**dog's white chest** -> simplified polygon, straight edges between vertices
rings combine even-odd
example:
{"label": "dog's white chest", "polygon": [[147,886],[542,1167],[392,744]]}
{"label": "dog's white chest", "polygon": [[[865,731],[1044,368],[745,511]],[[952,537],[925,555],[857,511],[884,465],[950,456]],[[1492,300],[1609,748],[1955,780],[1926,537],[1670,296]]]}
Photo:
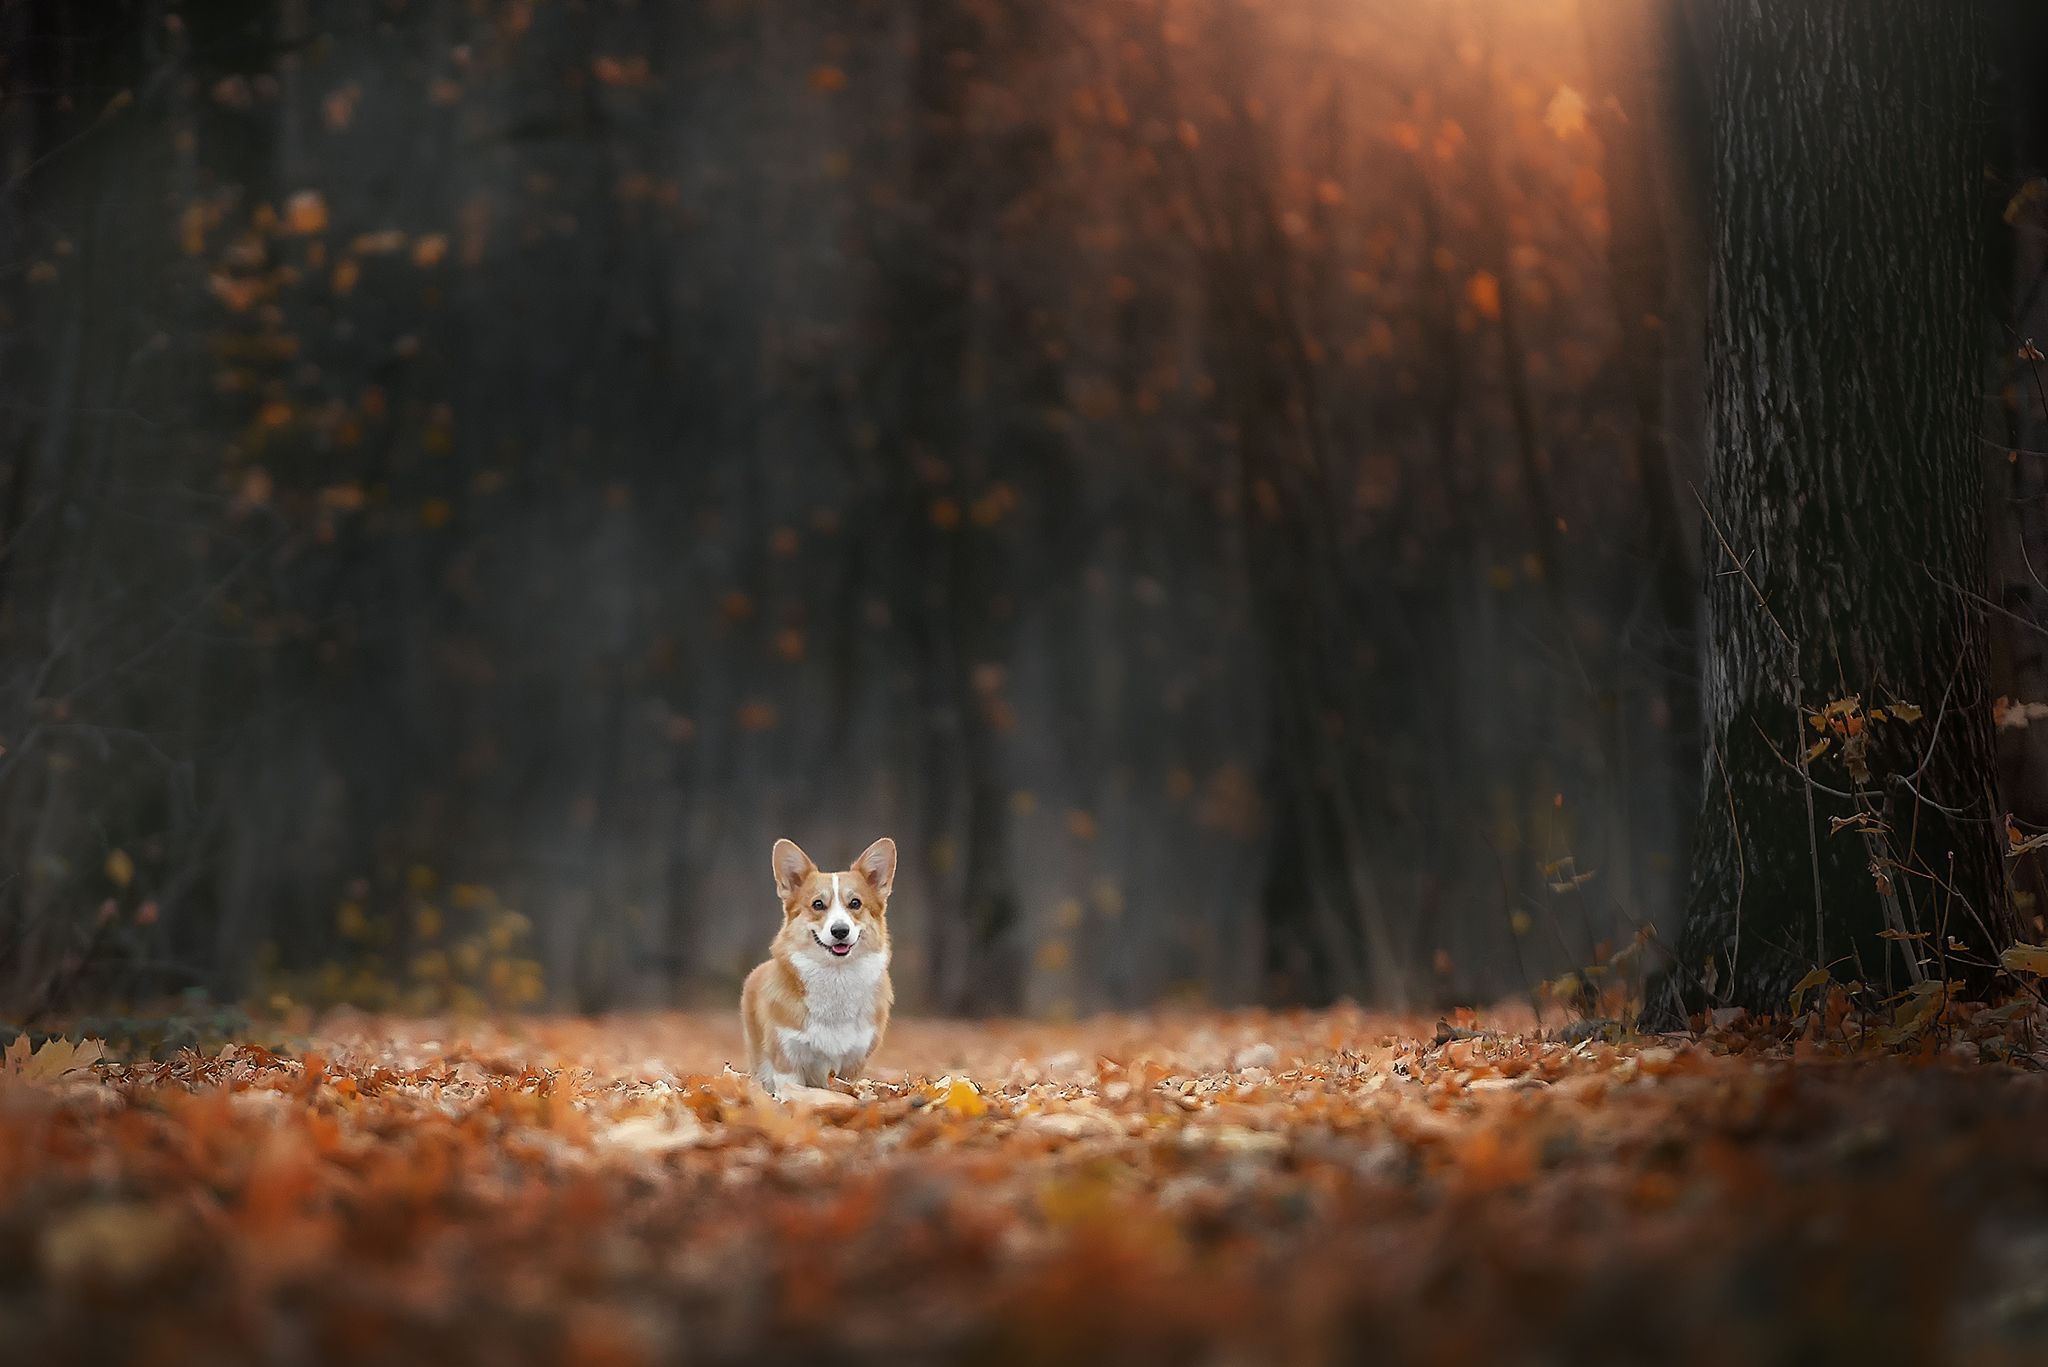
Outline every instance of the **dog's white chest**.
{"label": "dog's white chest", "polygon": [[849,963],[820,963],[801,958],[794,965],[804,985],[807,1014],[804,1026],[784,1032],[783,1053],[799,1072],[805,1085],[821,1086],[831,1073],[851,1078],[865,1062],[876,1045],[875,1024],[877,997],[888,962],[883,954],[868,953]]}

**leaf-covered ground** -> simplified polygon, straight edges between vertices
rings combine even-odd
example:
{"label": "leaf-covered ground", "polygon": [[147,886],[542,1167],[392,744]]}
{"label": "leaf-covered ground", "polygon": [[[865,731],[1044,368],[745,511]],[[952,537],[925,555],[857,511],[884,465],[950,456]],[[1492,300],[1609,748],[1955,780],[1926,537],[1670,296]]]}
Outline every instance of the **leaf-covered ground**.
{"label": "leaf-covered ground", "polygon": [[2017,1025],[1949,1025],[1909,1055],[1777,1043],[1760,1035],[1566,1042],[1506,1015],[1481,1034],[1342,1011],[1101,1020],[1063,1027],[900,1022],[861,1093],[768,1103],[724,1067],[738,1052],[733,1021],[679,1016],[478,1024],[336,1019],[291,1058],[248,1046],[154,1063],[112,1064],[62,1044],[9,1053],[0,1087],[0,1355],[19,1362],[1066,1362],[1771,1363],[2037,1362],[2048,1349],[2048,1084]]}

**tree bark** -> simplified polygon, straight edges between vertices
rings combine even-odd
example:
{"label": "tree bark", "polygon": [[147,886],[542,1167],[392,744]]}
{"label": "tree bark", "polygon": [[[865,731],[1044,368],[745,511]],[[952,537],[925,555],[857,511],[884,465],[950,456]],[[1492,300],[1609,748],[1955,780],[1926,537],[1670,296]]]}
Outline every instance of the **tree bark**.
{"label": "tree bark", "polygon": [[[1664,1007],[1722,1003],[1782,1011],[1791,985],[1817,964],[1876,985],[1936,974],[1935,949],[1951,935],[1992,957],[2013,929],[1999,843],[1982,596],[1987,549],[1976,442],[1980,67],[1974,7],[1830,1],[1800,6],[1719,6],[1712,46],[1714,206],[1708,315],[1707,674],[1704,684],[1705,777],[1688,914]],[[1816,725],[1814,714],[1851,697],[1862,706]],[[1932,939],[1886,944],[1885,928]]]}
{"label": "tree bark", "polygon": [[[2001,215],[2004,251],[1993,272],[1992,289],[2002,296],[1998,310],[1996,389],[2002,398],[2005,453],[1993,482],[1993,574],[2002,614],[1992,620],[1992,689],[2022,703],[2048,701],[2048,634],[2034,625],[2048,622],[2048,454],[2048,364],[2031,353],[2048,341],[2048,206],[2038,196],[2039,179],[2048,172],[2048,13],[2024,0],[1999,3],[1995,45],[2009,118],[1991,132],[2006,135],[1992,212]],[[2004,726],[1997,734],[2005,806],[2024,831],[2048,826],[2048,725]],[[2036,856],[2015,865],[2016,899],[2024,913],[2039,918],[2048,907],[2048,865]]]}

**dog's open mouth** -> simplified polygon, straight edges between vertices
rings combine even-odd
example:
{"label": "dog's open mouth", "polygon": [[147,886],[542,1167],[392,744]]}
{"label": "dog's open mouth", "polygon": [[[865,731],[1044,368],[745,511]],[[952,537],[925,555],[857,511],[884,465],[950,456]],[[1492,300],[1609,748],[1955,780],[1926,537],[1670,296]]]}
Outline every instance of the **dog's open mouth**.
{"label": "dog's open mouth", "polygon": [[826,948],[836,957],[846,957],[854,947],[852,943],[831,943],[819,938],[815,931],[813,931],[813,939],[822,947]]}

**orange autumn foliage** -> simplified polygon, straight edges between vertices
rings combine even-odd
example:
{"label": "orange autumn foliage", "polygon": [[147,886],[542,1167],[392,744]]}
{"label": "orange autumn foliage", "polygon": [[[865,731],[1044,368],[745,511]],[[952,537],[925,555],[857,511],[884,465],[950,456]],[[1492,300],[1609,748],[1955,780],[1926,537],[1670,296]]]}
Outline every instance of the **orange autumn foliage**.
{"label": "orange autumn foliage", "polygon": [[[1351,1360],[1365,1333],[1381,1361],[1484,1362],[1533,1353],[1573,1358],[1615,1334],[1675,1363],[1750,1360],[1794,1333],[1908,1351],[1995,1347],[1997,1278],[1960,1278],[1956,1254],[2033,1208],[2048,1103],[2020,1012],[1971,1009],[1915,1044],[1920,1063],[1856,1051],[1859,1029],[1832,1008],[1789,1042],[1784,1027],[1733,1019],[1708,1036],[1602,1041],[1501,1012],[1501,1031],[1340,1011],[1111,1018],[1070,1026],[904,1022],[860,1085],[776,1104],[727,1068],[740,1044],[726,1016],[489,1023],[337,1017],[297,1057],[249,1044],[158,1062],[108,1063],[93,1044],[11,1048],[0,1072],[0,1225],[16,1269],[16,1348],[34,1361],[214,1356],[263,1361],[288,1340],[317,1360],[460,1361],[757,1361],[800,1345],[842,1361],[925,1360]],[[1739,1289],[1761,1275],[1781,1288],[1767,1303]]]}

